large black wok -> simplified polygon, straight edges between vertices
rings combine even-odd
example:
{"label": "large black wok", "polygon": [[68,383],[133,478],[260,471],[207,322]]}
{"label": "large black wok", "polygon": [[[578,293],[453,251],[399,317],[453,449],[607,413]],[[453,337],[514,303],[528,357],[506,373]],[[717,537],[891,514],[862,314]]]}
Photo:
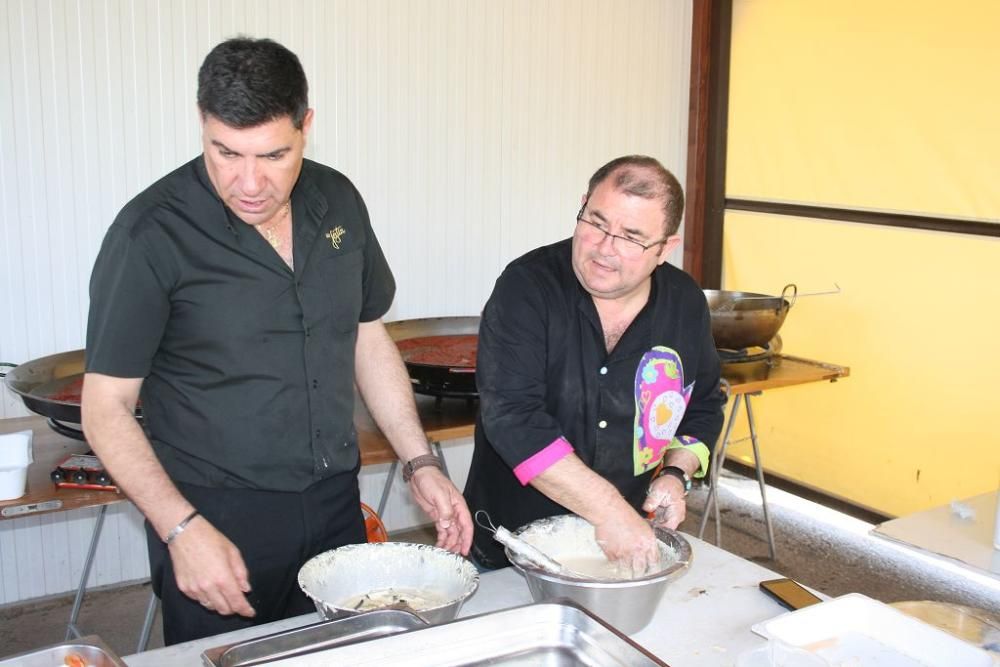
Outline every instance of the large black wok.
{"label": "large black wok", "polygon": [[[84,369],[84,350],[76,350],[39,358],[15,366],[6,373],[5,382],[9,389],[20,397],[29,410],[48,418],[53,428],[59,432],[82,439],[82,432],[63,423],[77,425],[81,423],[80,402]],[[439,365],[407,361],[404,353],[404,359],[415,391],[437,396],[453,396],[476,397],[474,362]],[[398,343],[409,339],[444,336],[465,336],[478,334],[479,317],[445,317],[397,321],[386,325],[391,336]],[[136,407],[136,416],[141,418],[141,407]]]}
{"label": "large black wok", "polygon": [[[21,397],[26,407],[33,412],[49,418],[49,423],[56,432],[82,440],[82,433],[77,427],[65,425],[81,423],[80,404],[84,367],[84,350],[76,350],[44,357],[20,364],[6,373],[5,382],[10,390]],[[136,414],[140,417],[141,411],[137,407]]]}
{"label": "large black wok", "polygon": [[79,393],[73,388],[82,386],[84,363],[84,350],[77,350],[47,356],[21,364],[6,373],[5,382],[9,389],[20,396],[27,408],[41,415],[62,421],[80,423],[80,406],[78,398],[74,401],[69,395]]}
{"label": "large black wok", "polygon": [[[718,349],[739,350],[754,347],[765,347],[779,331],[790,308],[796,300],[797,290],[796,285],[786,285],[780,297],[746,292],[715,290],[704,290],[709,305],[713,337]],[[790,300],[784,297],[790,292]]]}
{"label": "large black wok", "polygon": [[480,317],[441,317],[395,321],[386,324],[389,334],[398,345],[414,391],[421,394],[442,397],[459,397],[472,398],[478,396],[475,381],[475,353]]}

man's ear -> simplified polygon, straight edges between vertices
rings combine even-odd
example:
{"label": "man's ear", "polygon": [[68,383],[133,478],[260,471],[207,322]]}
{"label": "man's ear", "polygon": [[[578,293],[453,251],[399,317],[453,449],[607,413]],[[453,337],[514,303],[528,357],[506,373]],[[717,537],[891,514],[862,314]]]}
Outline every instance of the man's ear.
{"label": "man's ear", "polygon": [[657,260],[657,266],[662,265],[673,251],[675,249],[682,243],[682,237],[679,235],[672,235],[666,239]]}
{"label": "man's ear", "polygon": [[302,131],[304,137],[306,137],[310,131],[312,122],[314,117],[314,111],[312,108],[308,108],[303,119],[301,132]]}

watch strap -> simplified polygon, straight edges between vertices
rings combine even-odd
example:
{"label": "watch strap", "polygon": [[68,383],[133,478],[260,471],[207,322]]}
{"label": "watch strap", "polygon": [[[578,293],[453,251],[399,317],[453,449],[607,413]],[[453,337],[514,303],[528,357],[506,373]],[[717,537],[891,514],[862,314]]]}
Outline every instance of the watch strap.
{"label": "watch strap", "polygon": [[678,479],[683,485],[685,497],[687,496],[692,486],[692,481],[689,475],[680,467],[670,465],[662,468],[658,476],[670,475]]}
{"label": "watch strap", "polygon": [[435,467],[439,469],[443,469],[441,460],[435,454],[425,454],[414,457],[402,465],[402,475],[404,482],[409,482],[417,470],[424,467],[431,466]]}

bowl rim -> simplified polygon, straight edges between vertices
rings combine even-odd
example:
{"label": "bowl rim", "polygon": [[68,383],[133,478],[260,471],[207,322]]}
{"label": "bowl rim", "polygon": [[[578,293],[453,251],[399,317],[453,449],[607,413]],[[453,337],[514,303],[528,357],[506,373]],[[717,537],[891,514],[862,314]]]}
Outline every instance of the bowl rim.
{"label": "bowl rim", "polygon": [[[462,568],[471,573],[469,584],[461,594],[437,606],[416,610],[416,614],[421,615],[443,609],[457,603],[462,604],[478,590],[480,579],[480,573],[473,563],[461,555],[433,545],[409,542],[369,542],[344,545],[319,553],[308,559],[299,569],[296,579],[300,590],[313,602],[335,611],[350,614],[358,614],[373,610],[360,610],[343,607],[321,599],[305,588],[302,579],[303,573],[310,564],[326,555],[337,552],[346,553],[352,551],[363,551],[379,548],[383,549],[392,548],[403,550],[419,550],[436,554],[454,560],[460,561]],[[334,556],[325,556],[330,560]]]}
{"label": "bowl rim", "polygon": [[[575,583],[584,584],[588,587],[600,589],[607,588],[617,589],[638,587],[663,581],[668,581],[679,576],[690,566],[693,556],[693,552],[690,543],[677,531],[651,525],[658,540],[677,550],[677,560],[665,569],[658,572],[635,579],[606,579],[560,575],[531,564],[516,562],[507,546],[504,550],[508,560],[514,568],[533,577],[554,583]],[[564,514],[540,518],[526,524],[513,531],[514,536],[542,522],[560,520],[587,521],[583,517],[573,514]]]}

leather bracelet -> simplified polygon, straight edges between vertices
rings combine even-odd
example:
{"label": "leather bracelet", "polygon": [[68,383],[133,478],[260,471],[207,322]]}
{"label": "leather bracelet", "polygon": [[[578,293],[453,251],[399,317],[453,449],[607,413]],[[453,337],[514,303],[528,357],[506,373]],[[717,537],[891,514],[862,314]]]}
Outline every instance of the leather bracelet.
{"label": "leather bracelet", "polygon": [[188,524],[200,514],[197,510],[195,510],[168,532],[164,539],[164,544],[168,546],[187,528]]}
{"label": "leather bracelet", "polygon": [[437,468],[443,470],[442,462],[438,457],[433,454],[425,454],[414,457],[405,463],[402,468],[402,475],[404,482],[409,482],[417,470],[423,467],[432,466]]}

